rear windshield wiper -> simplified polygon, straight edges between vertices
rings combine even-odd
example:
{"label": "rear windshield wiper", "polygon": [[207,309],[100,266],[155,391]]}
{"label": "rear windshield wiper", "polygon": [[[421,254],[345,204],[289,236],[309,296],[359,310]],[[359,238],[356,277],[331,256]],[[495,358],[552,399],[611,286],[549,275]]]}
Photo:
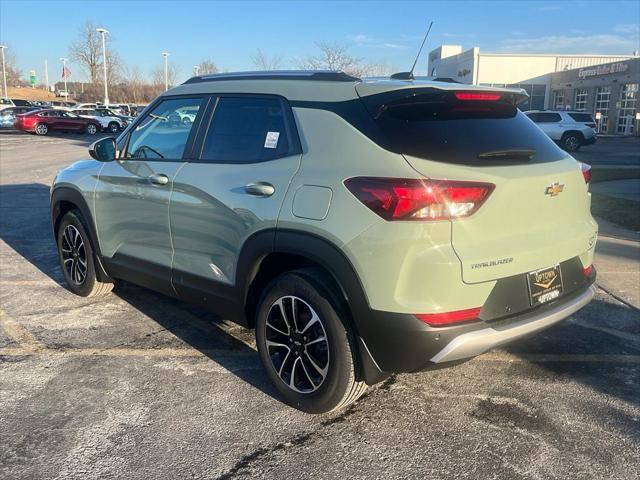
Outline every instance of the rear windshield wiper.
{"label": "rear windshield wiper", "polygon": [[485,152],[478,155],[479,159],[489,160],[494,159],[530,159],[536,154],[536,150],[532,149],[506,149],[504,150],[500,150]]}

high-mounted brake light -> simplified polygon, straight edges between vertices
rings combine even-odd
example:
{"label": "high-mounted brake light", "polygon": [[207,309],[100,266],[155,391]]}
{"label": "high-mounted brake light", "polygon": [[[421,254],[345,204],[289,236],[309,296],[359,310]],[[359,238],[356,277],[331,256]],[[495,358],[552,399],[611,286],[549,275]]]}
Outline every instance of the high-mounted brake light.
{"label": "high-mounted brake light", "polygon": [[591,179],[591,166],[587,164],[583,163],[581,163],[581,169],[584,180],[586,184],[589,184]]}
{"label": "high-mounted brake light", "polygon": [[475,320],[477,319],[481,311],[481,307],[448,312],[429,314],[416,314],[415,316],[420,320],[432,326],[443,326]]}
{"label": "high-mounted brake light", "polygon": [[460,92],[456,92],[455,95],[458,100],[465,100],[488,101],[495,101],[501,98],[501,94],[487,93],[482,93]]}
{"label": "high-mounted brake light", "polygon": [[345,185],[360,201],[377,214],[386,220],[423,220],[421,221],[452,219],[470,216],[478,210],[493,190],[495,186],[489,183],[441,180],[368,177],[354,177],[346,180]]}

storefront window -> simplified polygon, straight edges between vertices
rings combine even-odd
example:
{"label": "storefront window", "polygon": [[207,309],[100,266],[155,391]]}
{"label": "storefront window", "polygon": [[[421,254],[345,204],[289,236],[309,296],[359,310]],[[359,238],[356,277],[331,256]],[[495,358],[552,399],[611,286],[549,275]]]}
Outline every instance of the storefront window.
{"label": "storefront window", "polygon": [[628,135],[634,134],[634,122],[636,110],[636,104],[638,93],[638,84],[624,84],[621,90],[619,113],[616,132],[619,134]]}
{"label": "storefront window", "polygon": [[523,89],[529,94],[529,98],[518,104],[518,108],[523,111],[532,110],[540,110],[544,109],[544,102],[546,89],[546,85],[534,84],[509,84],[506,88]]}
{"label": "storefront window", "polygon": [[558,110],[563,110],[564,108],[564,91],[562,90],[555,90],[557,91],[553,91],[553,93],[552,108]]}
{"label": "storefront window", "polygon": [[611,87],[607,86],[602,87],[598,87],[596,91],[596,97],[594,114],[599,113],[602,115],[599,121],[596,117],[597,131],[600,133],[606,133],[608,129],[609,107],[611,91]]}
{"label": "storefront window", "polygon": [[574,108],[575,111],[586,111],[587,102],[588,94],[588,89],[575,89]]}

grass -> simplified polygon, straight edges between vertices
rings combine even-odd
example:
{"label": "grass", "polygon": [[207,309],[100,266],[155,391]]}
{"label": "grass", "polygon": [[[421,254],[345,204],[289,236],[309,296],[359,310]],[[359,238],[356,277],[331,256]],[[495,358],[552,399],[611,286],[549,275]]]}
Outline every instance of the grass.
{"label": "grass", "polygon": [[[629,199],[619,198],[592,192],[592,205],[591,210],[593,215],[605,219],[617,225],[637,232],[640,231],[640,202],[634,201]],[[635,179],[640,179],[640,168],[627,168],[623,169],[614,167],[593,168],[592,171],[591,183],[605,182],[614,180]]]}
{"label": "grass", "polygon": [[592,203],[591,210],[593,215],[599,217],[603,218],[615,224],[637,232],[640,231],[640,203],[632,200],[607,196],[600,194],[592,193]]}

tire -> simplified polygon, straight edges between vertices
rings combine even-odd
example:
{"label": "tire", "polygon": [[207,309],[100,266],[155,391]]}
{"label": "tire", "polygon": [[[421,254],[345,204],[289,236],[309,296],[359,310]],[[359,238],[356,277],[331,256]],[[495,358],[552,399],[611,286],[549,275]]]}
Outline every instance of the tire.
{"label": "tire", "polygon": [[84,220],[78,210],[73,210],[66,213],[60,223],[56,235],[59,260],[61,269],[68,289],[77,295],[85,297],[93,297],[105,295],[113,289],[113,283],[99,281],[96,276],[94,252],[87,231]]}
{"label": "tire", "polygon": [[120,127],[117,122],[110,122],[108,126],[108,130],[112,133],[116,133],[119,132],[120,128]]}
{"label": "tire", "polygon": [[35,128],[34,132],[36,135],[43,136],[48,134],[49,130],[48,126],[44,123],[38,123]]}
{"label": "tire", "polygon": [[367,389],[366,383],[358,379],[357,357],[354,337],[348,318],[331,293],[331,287],[326,284],[318,270],[312,268],[288,272],[276,278],[265,288],[258,306],[256,324],[256,337],[259,354],[267,374],[287,404],[307,413],[323,413],[344,408],[358,399]]}
{"label": "tire", "polygon": [[98,126],[92,123],[88,123],[86,127],[86,133],[90,135],[95,135],[98,131]]}
{"label": "tire", "polygon": [[580,147],[582,143],[582,138],[577,134],[571,133],[564,136],[562,140],[562,145],[563,149],[570,152],[577,151]]}

